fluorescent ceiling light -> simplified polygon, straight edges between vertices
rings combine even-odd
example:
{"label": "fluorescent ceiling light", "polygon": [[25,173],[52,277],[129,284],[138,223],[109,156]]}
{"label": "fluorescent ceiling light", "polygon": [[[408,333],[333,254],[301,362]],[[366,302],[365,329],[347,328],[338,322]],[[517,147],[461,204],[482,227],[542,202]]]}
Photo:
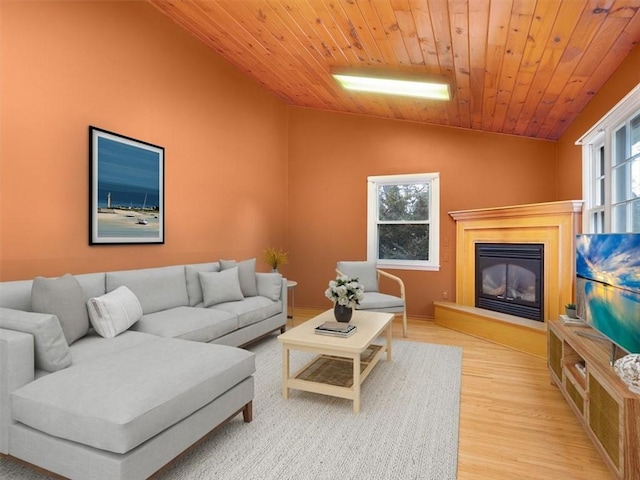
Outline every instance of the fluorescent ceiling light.
{"label": "fluorescent ceiling light", "polygon": [[449,85],[443,82],[436,82],[425,80],[406,80],[366,76],[343,74],[331,74],[341,85],[344,89],[351,90],[380,93],[413,97],[422,98],[444,100],[451,100]]}

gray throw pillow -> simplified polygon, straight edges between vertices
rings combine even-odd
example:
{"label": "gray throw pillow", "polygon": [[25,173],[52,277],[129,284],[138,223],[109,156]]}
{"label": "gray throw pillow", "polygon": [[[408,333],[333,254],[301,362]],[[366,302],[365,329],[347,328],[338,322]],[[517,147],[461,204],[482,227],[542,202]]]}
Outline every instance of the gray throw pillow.
{"label": "gray throw pillow", "polygon": [[39,313],[48,313],[56,316],[60,322],[66,340],[69,345],[87,334],[90,326],[86,303],[87,299],[85,293],[77,279],[69,274],[56,278],[36,277],[33,282],[31,293],[32,311]]}
{"label": "gray throw pillow", "polygon": [[234,260],[220,260],[220,269],[223,271],[231,268],[238,267],[239,271],[239,279],[242,292],[245,297],[258,296],[255,272],[256,260],[257,259],[254,258],[238,262]]}
{"label": "gray throw pillow", "polygon": [[187,288],[189,299],[189,306],[195,306],[203,302],[203,294],[202,289],[198,275],[199,272],[216,272],[220,271],[220,267],[218,262],[207,263],[186,265],[185,270]]}
{"label": "gray throw pillow", "polygon": [[277,301],[281,298],[282,284],[282,275],[278,273],[256,273],[258,294],[265,297],[273,301]]}
{"label": "gray throw pillow", "polygon": [[204,307],[209,307],[221,303],[243,300],[244,298],[240,286],[237,267],[219,272],[198,272],[203,292],[204,302]]}
{"label": "gray throw pillow", "polygon": [[54,372],[72,365],[72,356],[61,326],[55,315],[27,312],[5,308],[0,308],[0,328],[31,334],[34,338],[35,362],[35,367],[48,372]]}

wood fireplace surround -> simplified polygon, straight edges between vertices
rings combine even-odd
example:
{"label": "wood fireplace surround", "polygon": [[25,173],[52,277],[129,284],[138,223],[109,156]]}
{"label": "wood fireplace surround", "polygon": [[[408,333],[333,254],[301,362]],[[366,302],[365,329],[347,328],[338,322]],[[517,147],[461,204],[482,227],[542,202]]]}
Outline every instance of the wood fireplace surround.
{"label": "wood fireplace surround", "polygon": [[[456,302],[435,302],[435,320],[438,324],[544,358],[546,358],[546,319],[557,319],[564,310],[564,305],[573,301],[573,288],[575,273],[574,238],[581,228],[582,201],[561,201],[545,203],[448,212],[456,222]],[[475,243],[533,243],[544,244],[544,290],[543,323],[475,307]]]}

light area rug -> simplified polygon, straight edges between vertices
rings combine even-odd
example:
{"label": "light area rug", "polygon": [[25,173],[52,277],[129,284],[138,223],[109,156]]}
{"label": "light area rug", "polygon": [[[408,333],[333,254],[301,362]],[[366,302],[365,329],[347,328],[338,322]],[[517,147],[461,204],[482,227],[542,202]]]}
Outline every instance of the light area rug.
{"label": "light area rug", "polygon": [[[457,475],[458,438],[462,351],[457,347],[393,340],[393,361],[381,360],[362,385],[361,412],[354,415],[351,401],[292,389],[288,400],[283,400],[281,385],[282,357],[281,346],[273,336],[247,348],[256,353],[255,396],[253,405],[254,417],[252,422],[247,424],[238,416],[180,459],[158,477],[164,480],[219,479],[223,480],[328,479],[401,479],[454,480]],[[40,474],[13,463],[0,461],[0,478],[29,480],[45,478]],[[293,351],[291,361],[294,372],[310,358],[309,354]]]}

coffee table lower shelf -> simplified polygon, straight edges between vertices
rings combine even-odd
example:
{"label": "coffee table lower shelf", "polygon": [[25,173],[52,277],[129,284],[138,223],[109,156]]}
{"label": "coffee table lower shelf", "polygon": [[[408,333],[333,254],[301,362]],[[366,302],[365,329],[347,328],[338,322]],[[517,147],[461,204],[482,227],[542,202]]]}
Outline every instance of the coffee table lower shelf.
{"label": "coffee table lower shelf", "polygon": [[[354,400],[354,411],[359,411],[359,388],[354,390],[354,376],[356,372],[354,368],[354,358],[323,354],[314,358],[286,381],[285,389],[289,388]],[[361,385],[386,351],[386,345],[371,344],[360,356],[360,366],[359,385]]]}

